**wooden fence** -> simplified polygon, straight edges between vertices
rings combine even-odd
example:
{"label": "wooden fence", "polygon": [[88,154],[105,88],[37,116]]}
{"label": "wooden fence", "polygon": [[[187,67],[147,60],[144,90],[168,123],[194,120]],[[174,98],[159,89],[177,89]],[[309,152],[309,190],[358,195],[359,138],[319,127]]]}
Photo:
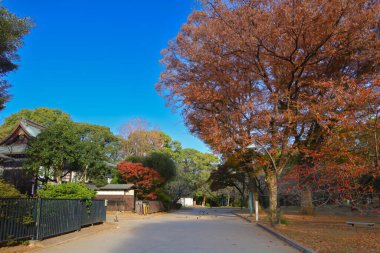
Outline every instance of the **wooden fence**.
{"label": "wooden fence", "polygon": [[75,199],[38,199],[16,198],[0,198],[0,242],[24,239],[32,239],[39,240],[61,234],[73,231],[80,230],[81,227],[93,224],[105,222],[106,217],[106,209],[104,200],[92,200],[91,205],[87,206],[83,201]]}

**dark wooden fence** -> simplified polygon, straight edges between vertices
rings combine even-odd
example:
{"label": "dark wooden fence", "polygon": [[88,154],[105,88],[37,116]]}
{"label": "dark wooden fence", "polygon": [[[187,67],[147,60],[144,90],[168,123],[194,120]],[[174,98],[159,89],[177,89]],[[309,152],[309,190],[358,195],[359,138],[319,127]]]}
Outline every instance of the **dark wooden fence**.
{"label": "dark wooden fence", "polygon": [[106,217],[106,209],[104,200],[92,200],[90,207],[80,200],[46,199],[7,198],[0,198],[0,242],[23,239],[34,239],[38,240],[73,231],[80,230],[81,227],[93,224],[105,222]]}

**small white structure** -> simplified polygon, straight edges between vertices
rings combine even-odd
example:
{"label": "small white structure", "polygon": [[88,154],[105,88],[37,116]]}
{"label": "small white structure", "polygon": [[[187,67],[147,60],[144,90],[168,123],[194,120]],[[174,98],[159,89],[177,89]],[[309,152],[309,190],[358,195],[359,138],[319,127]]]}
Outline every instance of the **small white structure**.
{"label": "small white structure", "polygon": [[109,184],[102,187],[97,187],[94,185],[89,185],[88,183],[87,187],[96,191],[95,199],[103,199],[107,201],[107,210],[114,211],[130,211],[135,209],[135,186],[132,184]]}
{"label": "small white structure", "polygon": [[181,198],[176,202],[182,204],[183,207],[192,207],[194,206],[193,199],[192,197],[185,197]]}
{"label": "small white structure", "polygon": [[110,195],[119,196],[134,196],[134,185],[132,184],[109,184],[102,187],[97,188],[96,191],[96,195],[99,196],[103,195],[112,196]]}

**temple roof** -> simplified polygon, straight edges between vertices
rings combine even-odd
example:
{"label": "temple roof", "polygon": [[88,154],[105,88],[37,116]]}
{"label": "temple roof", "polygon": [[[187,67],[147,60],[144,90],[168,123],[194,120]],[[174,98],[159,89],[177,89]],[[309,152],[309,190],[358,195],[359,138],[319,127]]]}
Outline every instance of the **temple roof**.
{"label": "temple roof", "polygon": [[42,126],[31,121],[25,119],[21,119],[15,128],[11,132],[11,133],[0,141],[0,154],[21,154],[25,153],[27,141],[38,136],[45,127]]}

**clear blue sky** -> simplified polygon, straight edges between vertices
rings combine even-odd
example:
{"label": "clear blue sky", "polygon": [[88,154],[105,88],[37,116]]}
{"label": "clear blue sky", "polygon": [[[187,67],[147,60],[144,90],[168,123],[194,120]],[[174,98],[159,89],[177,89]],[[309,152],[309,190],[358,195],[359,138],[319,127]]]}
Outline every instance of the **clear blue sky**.
{"label": "clear blue sky", "polygon": [[194,0],[78,0],[3,0],[3,5],[16,15],[32,17],[36,25],[25,39],[25,46],[18,52],[21,57],[19,70],[9,75],[8,79],[13,86],[9,92],[14,96],[1,113],[1,119],[24,108],[32,109],[38,107],[58,108],[70,114],[75,121],[85,122],[108,126],[115,134],[121,124],[136,117],[144,118],[177,140],[181,141],[184,147],[191,147],[204,152],[208,150],[202,142],[189,134],[180,116],[166,107],[163,99],[157,95],[154,85],[158,80],[162,66],[158,63],[161,57],[160,51],[166,47],[169,40],[174,38],[190,13],[200,5]]}

